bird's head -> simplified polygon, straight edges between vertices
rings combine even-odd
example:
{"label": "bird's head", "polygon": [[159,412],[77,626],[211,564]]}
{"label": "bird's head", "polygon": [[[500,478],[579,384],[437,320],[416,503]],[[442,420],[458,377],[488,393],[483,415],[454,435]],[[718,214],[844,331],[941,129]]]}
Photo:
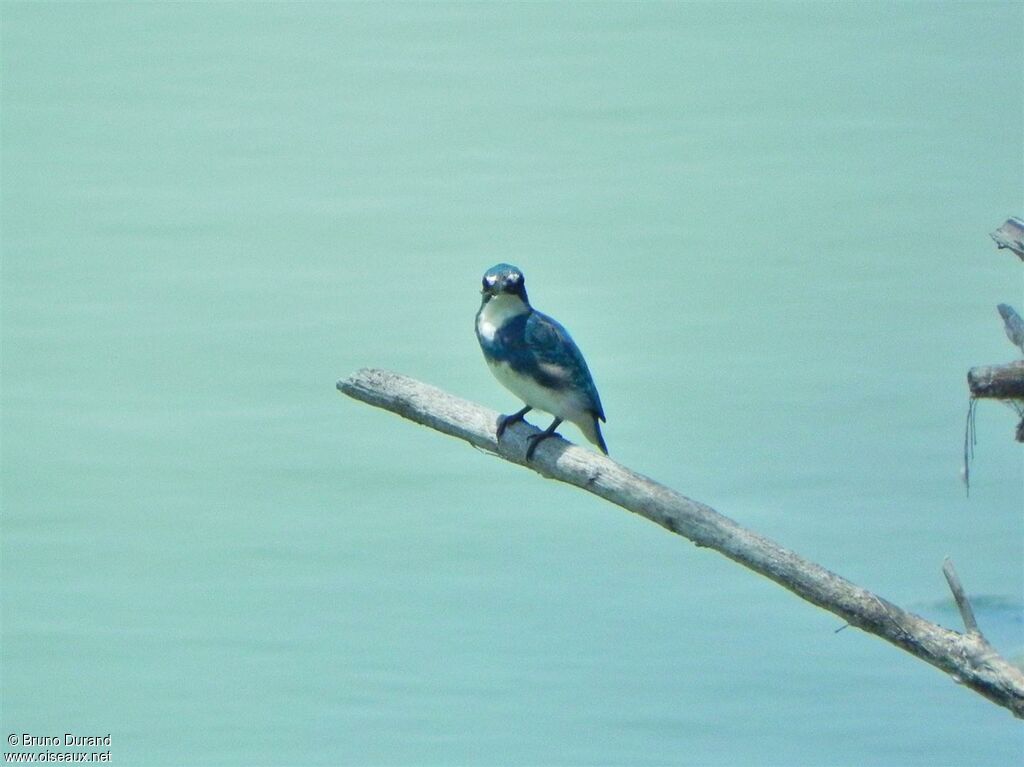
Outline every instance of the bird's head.
{"label": "bird's head", "polygon": [[490,268],[483,276],[481,293],[485,304],[495,297],[504,295],[517,298],[523,302],[528,304],[525,286],[525,282],[522,272],[516,267],[502,262]]}

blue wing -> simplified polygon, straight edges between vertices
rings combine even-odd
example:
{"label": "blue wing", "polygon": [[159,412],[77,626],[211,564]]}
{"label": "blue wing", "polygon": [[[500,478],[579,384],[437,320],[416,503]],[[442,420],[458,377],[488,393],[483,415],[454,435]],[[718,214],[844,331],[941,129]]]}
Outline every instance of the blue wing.
{"label": "blue wing", "polygon": [[535,310],[530,313],[525,323],[524,334],[526,345],[536,366],[556,379],[561,379],[561,383],[584,394],[589,402],[589,409],[602,421],[606,421],[605,416],[595,384],[582,354],[566,329],[551,317]]}

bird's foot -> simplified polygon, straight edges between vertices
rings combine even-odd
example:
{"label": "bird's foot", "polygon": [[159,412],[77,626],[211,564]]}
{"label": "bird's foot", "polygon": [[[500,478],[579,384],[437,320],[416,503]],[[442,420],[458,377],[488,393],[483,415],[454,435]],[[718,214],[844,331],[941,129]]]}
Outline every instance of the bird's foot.
{"label": "bird's foot", "polygon": [[527,438],[528,446],[525,457],[526,461],[529,462],[532,458],[539,444],[544,440],[554,435],[553,433],[541,432],[543,433],[532,435]]}
{"label": "bird's foot", "polygon": [[509,415],[503,415],[499,418],[496,430],[496,436],[500,439],[507,427],[519,421],[523,421],[525,416],[532,408],[528,406],[513,414]]}
{"label": "bird's foot", "polygon": [[539,444],[546,439],[556,435],[556,430],[562,422],[562,418],[556,418],[550,426],[541,433],[532,435],[527,438],[528,446],[525,457],[526,462],[530,461]]}

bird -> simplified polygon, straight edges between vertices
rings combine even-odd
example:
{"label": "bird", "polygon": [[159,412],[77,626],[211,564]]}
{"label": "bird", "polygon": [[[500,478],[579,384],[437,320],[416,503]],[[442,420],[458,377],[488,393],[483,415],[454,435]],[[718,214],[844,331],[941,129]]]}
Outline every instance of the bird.
{"label": "bird", "polygon": [[486,271],[482,281],[482,302],[476,317],[476,334],[485,359],[492,373],[503,386],[523,401],[525,407],[510,415],[501,415],[496,428],[499,440],[509,426],[523,419],[528,412],[536,408],[555,417],[547,429],[528,438],[526,460],[530,461],[539,444],[553,435],[564,420],[577,426],[585,437],[607,455],[608,450],[599,425],[606,419],[596,386],[582,354],[566,329],[554,319],[532,307],[528,298],[523,273],[515,266],[500,262]]}

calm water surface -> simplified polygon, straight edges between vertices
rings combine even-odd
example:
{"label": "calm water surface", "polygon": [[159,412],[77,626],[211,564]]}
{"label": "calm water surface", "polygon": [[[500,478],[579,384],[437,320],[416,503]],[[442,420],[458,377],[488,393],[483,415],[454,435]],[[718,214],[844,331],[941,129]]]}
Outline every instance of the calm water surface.
{"label": "calm water surface", "polygon": [[609,415],[606,437],[614,456],[902,605],[957,628],[939,568],[952,555],[993,639],[1008,655],[1024,655],[1024,470],[1009,410],[983,402],[970,499],[959,480],[968,366],[1012,359],[995,304],[1024,304],[1021,264],[985,235],[1024,206],[1022,175],[1024,10],[1019,3],[522,5],[4,4],[2,12],[2,733],[110,733],[115,764],[1009,765],[1024,757],[1022,730],[1010,715],[905,654],[854,630],[753,574],[618,509],[337,395],[334,381],[362,365],[394,368],[507,412],[518,406],[487,373],[471,330],[481,272],[503,259],[523,267],[534,302],[566,323],[588,356]]}

